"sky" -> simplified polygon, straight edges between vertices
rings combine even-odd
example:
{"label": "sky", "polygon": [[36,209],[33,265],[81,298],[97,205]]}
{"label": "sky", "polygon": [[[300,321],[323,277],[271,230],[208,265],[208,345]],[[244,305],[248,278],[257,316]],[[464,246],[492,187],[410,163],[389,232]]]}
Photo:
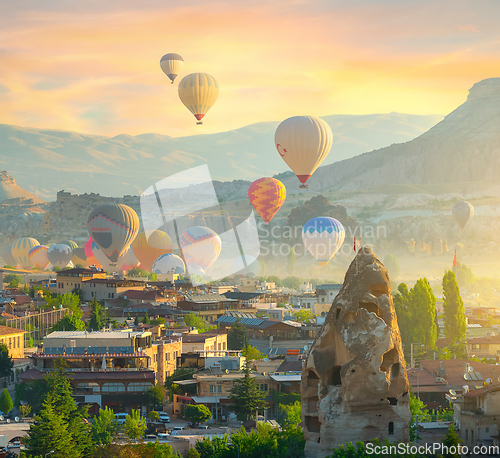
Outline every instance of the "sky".
{"label": "sky", "polygon": [[[67,1],[1,0],[0,9],[0,123],[29,127],[69,130],[99,135],[158,133],[175,137],[225,131],[263,121],[278,121],[297,115],[361,114],[395,112],[418,114],[447,114],[466,100],[468,88],[482,79],[500,76],[500,2],[493,0],[288,0],[261,1],[147,0]],[[219,97],[200,127],[178,98],[177,84],[172,85],[159,67],[160,57],[169,52],[180,53],[186,62],[177,82],[188,73],[203,72],[213,75],[221,86]]]}

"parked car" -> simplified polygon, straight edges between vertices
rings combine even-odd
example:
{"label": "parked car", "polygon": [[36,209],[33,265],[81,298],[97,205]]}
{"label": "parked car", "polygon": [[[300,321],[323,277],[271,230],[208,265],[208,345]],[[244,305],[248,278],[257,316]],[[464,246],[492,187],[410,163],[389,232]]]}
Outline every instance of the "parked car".
{"label": "parked car", "polygon": [[146,434],[145,437],[146,440],[156,440],[157,438],[157,436],[153,434]]}
{"label": "parked car", "polygon": [[116,414],[115,415],[115,419],[116,423],[120,425],[125,423],[125,422],[128,417],[128,413],[118,413]]}
{"label": "parked car", "polygon": [[170,419],[169,415],[165,412],[160,412],[159,415],[159,421],[165,423],[170,423]]}
{"label": "parked car", "polygon": [[210,426],[206,425],[204,425],[200,424],[198,427],[198,429],[203,429],[207,430],[205,429],[210,429]]}
{"label": "parked car", "polygon": [[186,428],[183,426],[174,426],[173,429],[173,431],[178,431],[183,430]]}
{"label": "parked car", "polygon": [[158,433],[157,435],[158,439],[163,440],[169,439],[168,438],[168,434],[166,433]]}

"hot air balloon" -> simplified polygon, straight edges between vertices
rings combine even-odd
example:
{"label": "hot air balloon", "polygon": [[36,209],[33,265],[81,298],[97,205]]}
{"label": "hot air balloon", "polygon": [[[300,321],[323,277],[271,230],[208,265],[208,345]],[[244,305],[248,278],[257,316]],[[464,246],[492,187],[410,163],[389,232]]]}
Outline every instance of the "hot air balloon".
{"label": "hot air balloon", "polygon": [[209,110],[218,98],[219,90],[219,86],[216,80],[211,75],[204,73],[194,73],[186,76],[180,81],[178,89],[179,98],[182,102],[195,117],[198,121],[197,124],[202,124],[201,120]]}
{"label": "hot air balloon", "polygon": [[286,189],[282,182],[276,179],[267,177],[265,178],[261,178],[253,182],[250,186],[248,192],[249,199],[252,205],[259,214],[265,223],[269,223],[285,201],[286,195]]}
{"label": "hot air balloon", "polygon": [[131,269],[139,266],[140,262],[138,261],[132,248],[130,245],[121,255],[118,260],[117,266],[120,271],[128,272]]}
{"label": "hot air balloon", "polygon": [[151,271],[152,266],[156,259],[157,259],[164,254],[171,253],[173,247],[172,240],[168,234],[160,230],[156,230],[149,233],[149,237],[147,237],[145,232],[139,233],[132,243],[132,248],[136,258],[140,263],[141,267],[147,271]]}
{"label": "hot air balloon", "polygon": [[102,266],[95,257],[93,253],[92,247],[93,245],[98,248],[96,244],[93,241],[92,237],[89,237],[88,241],[84,244],[84,252],[88,266],[92,266],[94,265],[101,270]]}
{"label": "hot air balloon", "polygon": [[48,260],[54,267],[58,267],[62,268],[67,267],[73,255],[72,249],[68,245],[64,244],[56,244],[54,245],[50,245],[47,252]]}
{"label": "hot air balloon", "polygon": [[[244,255],[239,257],[233,262],[232,266],[232,270],[236,272],[236,274],[242,275],[250,277],[256,277],[260,275],[261,269],[260,264],[256,258],[250,255]],[[245,266],[242,269],[241,266]]]}
{"label": "hot air balloon", "polygon": [[327,156],[331,148],[333,140],[333,134],[328,124],[321,119],[309,116],[296,116],[284,120],[278,127],[275,134],[275,143],[279,154],[286,163],[296,175],[301,183],[301,187],[306,187],[306,182]]}
{"label": "hot air balloon", "polygon": [[75,242],[71,240],[65,240],[58,243],[60,244],[64,244],[68,246],[73,250],[76,248],[78,248],[78,244]]}
{"label": "hot air balloon", "polygon": [[139,225],[139,219],[137,213],[131,208],[125,205],[119,204],[105,204],[94,209],[89,215],[87,227],[90,236],[112,263],[116,263],[119,257],[123,252],[132,242],[138,233]]}
{"label": "hot air balloon", "polygon": [[97,261],[104,270],[108,272],[113,272],[114,270],[121,271],[127,271],[134,267],[138,267],[139,263],[134,254],[130,246],[125,249],[122,253],[118,259],[116,263],[112,263],[109,259],[99,247],[94,242],[93,249],[93,255]]}
{"label": "hot air balloon", "polygon": [[160,61],[160,65],[162,70],[168,77],[171,81],[171,84],[173,84],[176,77],[183,67],[184,63],[183,58],[179,54],[173,53],[168,53],[162,57]]}
{"label": "hot air balloon", "polygon": [[185,272],[185,265],[183,261],[180,257],[176,255],[171,253],[167,253],[162,255],[155,260],[152,266],[151,271],[157,274],[174,274],[183,275]]}
{"label": "hot air balloon", "polygon": [[335,219],[330,217],[317,217],[310,220],[304,225],[302,233],[303,243],[309,251],[322,267],[328,264],[330,260],[336,253],[343,244],[345,237],[345,230],[341,223]]}
{"label": "hot air balloon", "polygon": [[206,227],[198,226],[194,226],[184,231],[179,237],[179,241],[183,256],[187,266],[190,271],[204,271],[210,267],[217,259],[220,253],[222,245],[221,239],[216,232]]}
{"label": "hot air balloon", "polygon": [[4,265],[8,265],[17,268],[19,265],[16,260],[12,254],[12,245],[8,245],[3,248],[2,252],[2,256],[4,263]]}
{"label": "hot air balloon", "polygon": [[452,210],[452,214],[454,218],[463,230],[464,230],[467,224],[473,216],[474,212],[473,206],[469,203],[465,201],[459,201],[453,205]]}
{"label": "hot air balloon", "polygon": [[79,264],[85,267],[88,266],[87,257],[85,254],[85,248],[82,248],[78,247],[73,249],[73,255],[71,259],[71,261],[75,266]]}
{"label": "hot air balloon", "polygon": [[31,265],[29,257],[29,251],[34,247],[39,245],[39,243],[36,239],[32,238],[24,237],[26,238],[21,238],[15,241],[12,246],[11,252],[14,258],[15,258],[16,264],[20,265],[24,269],[30,269]]}
{"label": "hot air balloon", "polygon": [[48,267],[49,263],[48,255],[47,254],[49,247],[42,245],[37,245],[30,250],[29,255],[31,265],[40,269],[44,270]]}

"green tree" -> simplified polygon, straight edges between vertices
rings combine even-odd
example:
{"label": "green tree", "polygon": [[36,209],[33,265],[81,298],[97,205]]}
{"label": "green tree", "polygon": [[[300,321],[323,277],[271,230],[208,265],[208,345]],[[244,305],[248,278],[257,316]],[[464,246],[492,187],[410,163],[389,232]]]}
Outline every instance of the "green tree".
{"label": "green tree", "polygon": [[43,379],[41,380],[34,380],[30,382],[24,382],[18,383],[15,387],[15,395],[14,404],[19,407],[21,400],[29,404],[35,413],[39,412],[41,408],[43,400],[44,400],[48,392],[47,380]]}
{"label": "green tree", "polygon": [[24,418],[29,415],[31,411],[31,407],[29,405],[25,404],[24,404],[19,407],[19,411],[22,417],[23,418]]}
{"label": "green tree", "polygon": [[185,316],[184,319],[185,324],[189,327],[193,327],[197,328],[200,332],[205,332],[207,329],[207,325],[202,317],[198,315],[192,313]]}
{"label": "green tree", "polygon": [[184,411],[185,415],[188,419],[190,421],[194,423],[199,423],[203,422],[212,418],[212,415],[209,409],[204,405],[187,405]]}
{"label": "green tree", "polygon": [[269,282],[274,282],[277,287],[279,287],[283,286],[283,284],[281,280],[278,276],[274,275],[270,275],[272,276],[268,276],[266,281]]}
{"label": "green tree", "polygon": [[436,305],[436,299],[426,278],[422,278],[417,281],[411,292],[412,302],[412,321],[414,326],[413,337],[415,341],[424,344],[426,351],[436,348],[435,347],[437,336],[437,330],[435,321]]}
{"label": "green tree", "polygon": [[252,361],[259,360],[263,359],[266,356],[263,354],[255,347],[247,344],[243,349],[242,354],[247,360]]}
{"label": "green tree", "polygon": [[287,257],[287,270],[289,275],[293,275],[295,269],[295,265],[296,257],[294,248],[292,247]]}
{"label": "green tree", "polygon": [[115,437],[117,433],[117,426],[115,415],[112,409],[105,407],[105,409],[99,409],[99,413],[94,419],[91,430],[93,442],[99,446],[110,444]]}
{"label": "green tree", "polygon": [[142,438],[144,433],[146,429],[146,419],[142,417],[139,409],[132,409],[131,414],[127,417],[123,426],[123,431],[127,437],[131,440],[138,440]]}
{"label": "green tree", "polygon": [[5,344],[0,344],[0,377],[7,377],[11,374],[14,363],[10,355],[9,354],[9,350]]}
{"label": "green tree", "polygon": [[165,392],[165,387],[161,385],[155,385],[151,387],[146,391],[148,403],[151,409],[153,409],[158,406],[162,406],[164,398]]}
{"label": "green tree", "polygon": [[457,265],[455,269],[454,269],[456,273],[456,279],[457,283],[463,287],[464,286],[469,285],[474,282],[474,276],[472,270],[464,264],[457,260]]}
{"label": "green tree", "polygon": [[387,254],[384,259],[383,263],[387,270],[389,274],[389,277],[394,280],[395,279],[399,276],[400,271],[399,264],[397,258],[393,255],[391,254]]}
{"label": "green tree", "polygon": [[266,408],[268,404],[265,400],[266,393],[261,390],[255,378],[250,375],[250,368],[251,360],[247,359],[245,362],[244,371],[244,377],[235,381],[230,393],[230,399],[232,404],[232,408],[235,412],[240,420],[247,420],[251,414],[255,413],[259,410]]}
{"label": "green tree", "polygon": [[465,343],[466,335],[466,323],[464,307],[455,275],[452,271],[447,271],[443,278],[443,294],[444,298],[443,305],[443,316],[445,335],[454,345]]}
{"label": "green tree", "polygon": [[17,288],[22,281],[22,277],[16,274],[6,274],[4,277],[4,283],[8,283],[10,288]]}
{"label": "green tree", "polygon": [[127,312],[127,320],[131,320],[130,312]]}
{"label": "green tree", "polygon": [[146,312],[143,318],[142,323],[145,324],[150,324],[151,322],[147,312]]}
{"label": "green tree", "polygon": [[[94,331],[98,331],[102,329],[102,327],[99,312],[97,309],[95,309],[91,311],[91,315],[90,319],[88,323],[88,328]],[[97,307],[101,307],[99,303]]]}
{"label": "green tree", "polygon": [[158,412],[153,410],[149,412],[148,417],[151,421],[158,421],[160,417]]}
{"label": "green tree", "polygon": [[443,446],[447,446],[448,453],[443,454],[443,458],[461,458],[462,455],[458,453],[449,453],[450,449],[453,450],[457,450],[459,445],[463,443],[464,441],[460,439],[456,432],[454,428],[454,424],[450,424],[447,435],[445,437],[442,441]]}
{"label": "green tree", "polygon": [[68,429],[67,423],[64,418],[61,418],[56,411],[55,402],[52,395],[48,395],[43,403],[40,414],[35,417],[25,438],[25,444],[27,445],[29,455],[34,457],[50,455],[55,458],[76,458],[82,456],[72,442],[72,437]]}
{"label": "green tree", "polygon": [[238,316],[236,320],[231,327],[227,335],[227,341],[228,349],[233,350],[240,350],[244,348],[245,342],[246,327],[242,324],[241,320]]}
{"label": "green tree", "polygon": [[55,323],[51,330],[52,332],[57,331],[71,331],[76,330],[81,331],[85,330],[85,323],[76,315],[67,313],[62,319]]}
{"label": "green tree", "polygon": [[280,409],[285,413],[287,426],[297,427],[301,421],[302,411],[302,405],[301,401],[295,401],[295,403],[291,405],[286,405],[280,404]]}
{"label": "green tree", "polygon": [[293,313],[293,316],[295,316],[297,322],[307,323],[308,322],[314,320],[315,316],[312,310],[306,310],[304,309]]}
{"label": "green tree", "polygon": [[11,411],[13,407],[13,401],[7,389],[5,389],[0,397],[0,411],[7,413]]}
{"label": "green tree", "polygon": [[83,298],[83,290],[80,288],[75,287],[71,292],[72,295],[78,296],[80,304],[82,302]]}
{"label": "green tree", "polygon": [[134,325],[137,326],[139,325],[139,317],[137,313],[134,320]]}
{"label": "green tree", "polygon": [[283,280],[283,285],[284,287],[296,290],[299,290],[299,288],[301,280],[297,277],[293,276],[289,276]]}
{"label": "green tree", "polygon": [[393,297],[396,314],[403,344],[408,348],[413,341],[412,303],[411,293],[405,283],[401,283]]}

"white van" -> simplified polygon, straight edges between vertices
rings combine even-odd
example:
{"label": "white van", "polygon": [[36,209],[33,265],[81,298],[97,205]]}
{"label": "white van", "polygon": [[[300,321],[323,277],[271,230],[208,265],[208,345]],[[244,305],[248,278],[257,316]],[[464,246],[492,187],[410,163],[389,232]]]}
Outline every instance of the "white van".
{"label": "white van", "polygon": [[127,414],[129,413],[119,413],[115,414],[115,420],[117,424],[124,424],[129,415]]}

